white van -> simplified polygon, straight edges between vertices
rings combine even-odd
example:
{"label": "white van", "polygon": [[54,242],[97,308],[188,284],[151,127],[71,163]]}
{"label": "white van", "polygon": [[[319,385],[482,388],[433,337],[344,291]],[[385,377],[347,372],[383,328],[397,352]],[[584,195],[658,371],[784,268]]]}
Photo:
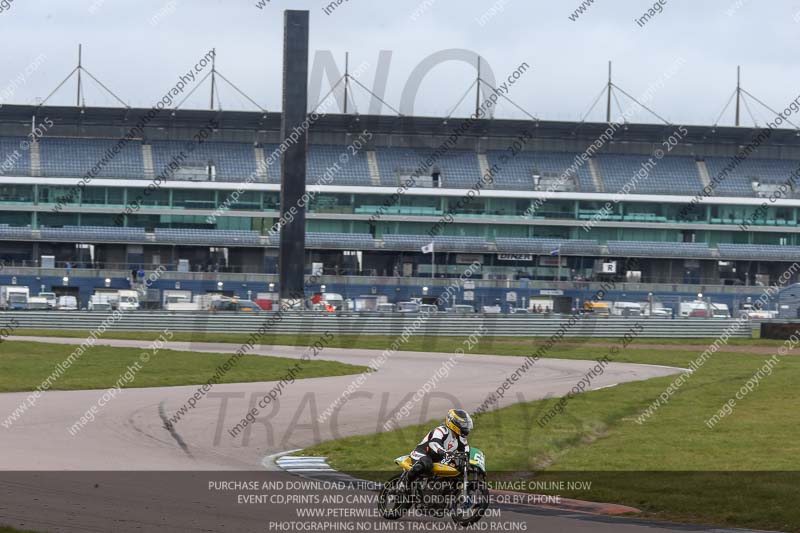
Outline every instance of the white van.
{"label": "white van", "polygon": [[48,304],[48,309],[55,309],[57,305],[57,295],[53,292],[40,292],[37,296],[45,298]]}
{"label": "white van", "polygon": [[641,304],[633,302],[625,302],[621,301],[619,302],[614,302],[611,307],[611,316],[641,316],[642,312]]}
{"label": "white van", "polygon": [[726,304],[713,303],[711,304],[712,310],[712,318],[731,318],[731,314],[729,309]]}
{"label": "white van", "polygon": [[135,290],[119,290],[116,305],[118,310],[124,311],[139,310],[139,292]]}
{"label": "white van", "polygon": [[412,302],[399,302],[397,305],[397,311],[400,313],[418,313],[420,309],[420,305],[416,302]]}
{"label": "white van", "polygon": [[648,302],[642,302],[640,305],[642,316],[657,318],[672,318],[672,309],[665,307],[661,302],[653,302],[652,305]]}
{"label": "white van", "polygon": [[68,296],[59,296],[57,300],[57,310],[78,310],[78,303],[76,297],[67,295]]}

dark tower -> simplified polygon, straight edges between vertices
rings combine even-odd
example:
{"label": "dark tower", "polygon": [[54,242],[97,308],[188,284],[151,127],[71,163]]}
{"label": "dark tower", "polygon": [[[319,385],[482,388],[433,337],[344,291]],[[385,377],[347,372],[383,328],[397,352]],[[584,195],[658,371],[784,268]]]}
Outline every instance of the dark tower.
{"label": "dark tower", "polygon": [[303,298],[304,291],[305,207],[299,207],[300,201],[306,191],[307,139],[307,98],[309,43],[309,11],[285,10],[284,18],[283,86],[281,140],[291,145],[282,155],[280,211],[284,224],[281,230],[279,258],[279,282],[281,300]]}

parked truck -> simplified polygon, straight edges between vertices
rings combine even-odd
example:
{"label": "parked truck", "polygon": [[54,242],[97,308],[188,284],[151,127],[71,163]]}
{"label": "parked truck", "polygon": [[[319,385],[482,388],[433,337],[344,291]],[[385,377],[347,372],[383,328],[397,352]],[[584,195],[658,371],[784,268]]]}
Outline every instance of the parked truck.
{"label": "parked truck", "polygon": [[687,318],[731,318],[729,307],[725,304],[717,303],[711,303],[701,300],[696,300],[689,302],[681,302],[679,306],[679,316]]}
{"label": "parked truck", "polygon": [[139,292],[135,290],[119,290],[116,305],[116,309],[122,311],[138,310],[140,306],[139,301]]}
{"label": "parked truck", "polygon": [[583,313],[588,315],[599,316],[606,316],[606,317],[610,315],[610,306],[609,302],[601,301],[588,301],[583,303]]}
{"label": "parked truck", "polygon": [[738,316],[744,318],[748,318],[752,320],[757,319],[770,319],[778,317],[778,312],[776,311],[758,308],[751,303],[744,303],[739,305]]}
{"label": "parked truck", "polygon": [[0,308],[7,310],[24,310],[28,308],[28,302],[30,294],[29,288],[27,287],[13,285],[11,286],[0,286]]}
{"label": "parked truck", "polygon": [[91,296],[87,306],[88,311],[109,311],[113,309],[113,302],[115,302],[115,293],[97,292]]}
{"label": "parked truck", "polygon": [[642,315],[642,309],[640,303],[632,302],[617,301],[612,304],[610,311],[612,316],[622,316],[626,317]]}
{"label": "parked truck", "polygon": [[200,298],[195,298],[193,302],[191,291],[164,291],[165,293],[169,292],[169,294],[164,294],[163,307],[167,311],[198,311],[202,310]]}

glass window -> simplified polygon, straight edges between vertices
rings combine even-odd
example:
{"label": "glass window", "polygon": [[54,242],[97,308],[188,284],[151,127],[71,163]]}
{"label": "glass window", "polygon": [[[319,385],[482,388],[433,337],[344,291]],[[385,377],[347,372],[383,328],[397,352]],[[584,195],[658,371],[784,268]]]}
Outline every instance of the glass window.
{"label": "glass window", "polygon": [[49,204],[62,203],[66,205],[75,204],[79,201],[81,194],[79,190],[73,186],[53,186],[43,185],[38,187],[39,195],[38,203],[43,204]]}
{"label": "glass window", "polygon": [[167,207],[169,204],[169,190],[161,188],[153,190],[146,187],[141,188],[128,188],[127,204],[134,205],[141,203],[142,206],[159,207]]}
{"label": "glass window", "polygon": [[107,201],[109,205],[120,206],[124,204],[124,189],[120,187],[111,187],[107,189]]}
{"label": "glass window", "polygon": [[82,193],[82,205],[104,205],[106,202],[106,188],[102,187],[86,187]]}
{"label": "glass window", "polygon": [[0,188],[0,202],[13,203],[31,203],[33,200],[33,186],[29,185],[2,185]]}

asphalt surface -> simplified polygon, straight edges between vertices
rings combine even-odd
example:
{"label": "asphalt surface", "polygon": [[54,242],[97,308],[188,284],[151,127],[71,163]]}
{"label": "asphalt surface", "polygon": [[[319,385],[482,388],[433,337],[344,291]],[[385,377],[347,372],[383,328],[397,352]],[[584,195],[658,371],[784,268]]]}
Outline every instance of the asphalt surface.
{"label": "asphalt surface", "polygon": [[[298,380],[285,386],[278,400],[259,412],[256,423],[234,437],[229,432],[277,383],[218,384],[168,432],[163,421],[181,408],[199,387],[126,389],[96,413],[95,418],[74,436],[67,431],[98,399],[104,391],[53,391],[44,393],[38,403],[9,428],[0,427],[0,523],[42,531],[261,531],[282,530],[268,521],[318,521],[322,518],[298,518],[296,505],[241,504],[233,493],[208,489],[210,479],[267,475],[272,479],[298,479],[290,473],[264,471],[264,457],[339,437],[376,433],[391,414],[440,370],[451,354],[400,351],[388,358],[378,371],[368,375],[337,413],[320,422],[320,417],[360,375]],[[423,400],[410,404],[409,414],[397,422],[404,426],[438,418],[454,404],[472,411],[522,363],[522,357],[469,355],[458,358]],[[706,530],[699,528],[657,525],[616,518],[603,518],[541,509],[505,507],[493,530],[523,530],[571,532],[625,532]],[[495,407],[567,394],[596,363],[592,361],[543,359],[521,377]],[[594,389],[679,373],[680,369],[648,365],[611,363],[590,385]],[[319,358],[366,366],[380,351],[326,348]],[[233,353],[239,346],[227,344],[170,342],[167,349]],[[0,417],[2,421],[27,397],[28,393],[0,394]],[[254,353],[297,358],[306,352],[302,347],[258,347]],[[97,344],[144,349],[150,341],[100,340]],[[370,530],[377,530],[387,523],[380,518],[347,518],[362,523]],[[83,339],[40,338],[36,341],[78,345]],[[419,531],[429,529],[430,519],[408,519],[420,521]],[[329,523],[327,531],[349,530]]]}

